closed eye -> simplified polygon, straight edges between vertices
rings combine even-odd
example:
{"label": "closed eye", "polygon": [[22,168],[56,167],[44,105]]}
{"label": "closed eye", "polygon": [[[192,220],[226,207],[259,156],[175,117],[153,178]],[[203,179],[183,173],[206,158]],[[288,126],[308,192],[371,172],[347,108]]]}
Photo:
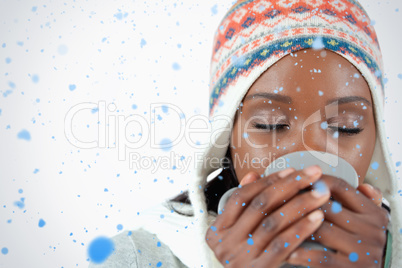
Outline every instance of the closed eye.
{"label": "closed eye", "polygon": [[289,126],[286,124],[267,124],[253,123],[253,127],[258,128],[256,129],[273,130],[278,130],[289,129]]}
{"label": "closed eye", "polygon": [[364,130],[363,128],[354,128],[338,127],[334,127],[328,126],[331,130],[339,132],[341,134],[350,135],[354,135],[358,134]]}

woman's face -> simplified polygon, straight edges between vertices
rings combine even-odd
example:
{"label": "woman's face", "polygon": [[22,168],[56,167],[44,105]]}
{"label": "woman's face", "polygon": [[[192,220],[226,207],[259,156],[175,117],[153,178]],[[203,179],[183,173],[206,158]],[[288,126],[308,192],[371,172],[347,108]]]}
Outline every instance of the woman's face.
{"label": "woman's face", "polygon": [[374,115],[370,90],[367,83],[358,70],[349,62],[341,56],[331,51],[307,49],[284,57],[262,74],[250,88],[236,114],[231,142],[231,156],[239,183],[246,173],[253,170],[260,174],[264,173],[265,169],[273,160],[288,153],[305,150],[313,150],[336,154],[351,164],[355,169],[359,177],[359,185],[363,182],[372,158],[376,139]]}

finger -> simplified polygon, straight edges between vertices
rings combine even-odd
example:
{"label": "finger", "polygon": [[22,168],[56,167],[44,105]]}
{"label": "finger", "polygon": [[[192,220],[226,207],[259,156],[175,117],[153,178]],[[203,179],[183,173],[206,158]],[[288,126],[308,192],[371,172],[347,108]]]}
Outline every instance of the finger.
{"label": "finger", "polygon": [[351,210],[355,212],[362,213],[367,213],[371,214],[374,210],[376,208],[372,202],[363,194],[362,194],[348,183],[345,180],[331,176],[327,175],[323,175],[321,179],[327,184],[330,189],[333,198],[347,207]]}
{"label": "finger", "polygon": [[257,238],[255,240],[256,247],[262,248],[274,237],[280,232],[299,220],[305,215],[318,208],[329,199],[330,195],[329,189],[325,185],[317,188],[318,190],[309,191],[305,193],[296,196],[284,205],[279,208],[263,219],[252,236]]}
{"label": "finger", "polygon": [[364,233],[369,234],[373,231],[381,228],[386,229],[388,222],[388,218],[386,210],[382,208],[376,207],[377,211],[375,213],[366,215],[362,214],[356,213],[350,210],[337,201],[331,200],[321,207],[324,212],[326,220],[334,223],[335,224],[351,233]]}
{"label": "finger", "polygon": [[[323,245],[328,249],[331,249],[342,253],[347,255],[351,252],[358,252],[366,250],[366,252],[373,252],[376,248],[381,247],[380,245],[381,241],[368,241],[365,236],[361,235],[352,234],[348,232],[334,224],[327,221],[324,221],[320,227],[313,235],[310,239]],[[385,234],[383,238],[380,239],[385,242]]]}
{"label": "finger", "polygon": [[312,166],[299,171],[295,171],[288,175],[283,179],[278,181],[270,187],[266,188],[251,200],[243,204],[247,207],[243,213],[242,213],[233,227],[235,233],[239,233],[250,234],[264,218],[277,208],[289,200],[301,190],[318,180],[321,175],[321,169],[317,166]]}
{"label": "finger", "polygon": [[358,252],[351,252],[347,255],[340,253],[334,253],[329,251],[311,250],[304,248],[299,248],[293,252],[287,260],[287,262],[293,265],[298,265],[308,267],[320,268],[321,267],[325,268],[354,267],[377,267],[381,263],[381,259],[377,257],[382,255],[374,254],[368,254],[364,252],[356,253]]}
{"label": "finger", "polygon": [[345,255],[328,251],[310,250],[306,248],[299,248],[293,252],[287,260],[288,264],[297,265],[308,267],[312,267],[316,268],[323,267],[328,268],[351,267],[351,263]]}
{"label": "finger", "polygon": [[[211,248],[212,248],[216,245],[223,235],[224,234],[220,233],[218,235],[218,228],[215,226],[220,226],[217,224],[218,220],[214,221],[208,230],[206,236],[206,241]],[[253,171],[248,173],[243,177],[242,181],[246,180],[247,181],[252,181],[256,180],[256,177],[259,177],[258,173],[257,173]],[[226,213],[224,214],[229,214],[230,212]],[[224,216],[229,216],[227,215],[226,215]]]}
{"label": "finger", "polygon": [[266,249],[254,260],[253,264],[256,265],[252,267],[262,267],[263,265],[267,266],[268,263],[270,267],[276,267],[280,265],[289,255],[292,252],[309,236],[316,230],[317,230],[323,221],[323,214],[320,210],[316,210],[293,225],[287,229],[277,236],[271,241]]}
{"label": "finger", "polygon": [[[219,215],[214,223],[214,227],[218,229],[228,228],[234,224],[246,208],[245,204],[248,204],[252,199],[266,188],[270,186],[279,180],[283,178],[282,176],[286,176],[289,172],[293,172],[294,170],[292,167],[291,169],[287,169],[280,172],[274,173],[267,177],[258,180],[253,183],[250,183],[234,191],[224,207],[224,211]],[[245,175],[248,176],[249,174]]]}
{"label": "finger", "polygon": [[382,203],[382,195],[381,191],[377,188],[375,188],[369,184],[361,184],[363,185],[359,185],[357,189],[358,190],[362,193],[368,198],[376,204],[376,205],[381,207]]}

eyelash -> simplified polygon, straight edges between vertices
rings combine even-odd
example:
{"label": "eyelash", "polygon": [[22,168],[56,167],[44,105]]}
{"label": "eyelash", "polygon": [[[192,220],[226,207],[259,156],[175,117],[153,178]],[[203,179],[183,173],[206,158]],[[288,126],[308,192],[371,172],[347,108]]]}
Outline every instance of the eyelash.
{"label": "eyelash", "polygon": [[363,128],[351,128],[335,127],[327,127],[334,131],[338,131],[340,133],[350,136],[358,134],[364,130]]}
{"label": "eyelash", "polygon": [[[358,134],[364,130],[363,128],[352,128],[334,127],[327,127],[330,129],[334,131],[338,131],[341,134],[350,136]],[[259,129],[263,129],[273,131],[271,130],[275,130],[280,131],[285,129],[286,126],[288,130],[289,128],[289,126],[285,124],[278,124],[274,125],[266,124],[253,123],[253,127]]]}
{"label": "eyelash", "polygon": [[289,130],[289,126],[285,124],[275,124],[277,125],[265,124],[253,123],[253,127],[257,128],[258,129],[262,129],[271,130],[269,131],[274,130],[283,130],[286,126]]}

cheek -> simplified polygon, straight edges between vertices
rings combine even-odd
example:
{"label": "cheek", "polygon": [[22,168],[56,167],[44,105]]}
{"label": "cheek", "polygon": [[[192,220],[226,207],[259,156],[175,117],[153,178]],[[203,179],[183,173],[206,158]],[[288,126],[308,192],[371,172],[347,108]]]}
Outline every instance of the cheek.
{"label": "cheek", "polygon": [[340,149],[339,153],[340,157],[344,158],[348,162],[354,167],[359,177],[359,184],[363,183],[367,172],[370,167],[371,160],[374,152],[376,138],[375,133],[375,128],[374,123],[372,127],[366,127],[363,133],[360,134],[358,138],[353,139],[353,141],[345,142]]}
{"label": "cheek", "polygon": [[239,184],[241,180],[247,172],[247,165],[238,165],[239,159],[244,159],[245,155],[248,153],[249,148],[246,148],[241,140],[242,127],[238,122],[238,120],[235,120],[234,126],[232,132],[230,144],[231,148],[231,154],[232,164],[239,182]]}
{"label": "cheek", "polygon": [[244,137],[244,126],[239,123],[239,120],[235,120],[231,136],[230,147],[231,145],[231,155],[232,163],[239,183],[245,175],[250,171],[254,171],[262,175],[265,170],[264,165],[267,165],[264,163],[260,163],[259,161],[264,158],[264,154],[269,154],[269,147],[267,147],[263,150],[255,148],[250,140],[250,137]]}
{"label": "cheek", "polygon": [[263,174],[270,163],[278,157],[286,153],[287,152],[281,152],[272,146],[271,141],[273,137],[267,134],[261,135],[250,134],[249,136],[244,137],[244,132],[245,126],[238,123],[238,121],[235,121],[231,137],[231,153],[232,163],[239,183],[243,177],[250,171],[254,171],[259,174]]}

